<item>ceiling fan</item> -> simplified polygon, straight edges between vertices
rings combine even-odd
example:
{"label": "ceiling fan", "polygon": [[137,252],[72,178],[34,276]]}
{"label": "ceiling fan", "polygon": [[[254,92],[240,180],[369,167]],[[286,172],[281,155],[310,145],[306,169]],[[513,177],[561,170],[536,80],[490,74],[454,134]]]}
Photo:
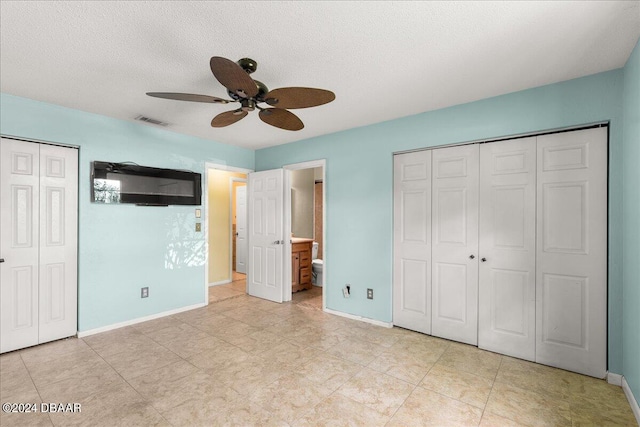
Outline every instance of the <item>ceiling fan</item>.
{"label": "ceiling fan", "polygon": [[[210,60],[210,68],[216,79],[226,88],[231,100],[205,95],[182,93],[154,92],[146,92],[148,96],[175,100],[223,104],[231,102],[240,102],[240,108],[218,114],[211,122],[211,127],[224,127],[232,124],[247,116],[248,112],[258,109],[260,119],[267,124],[286,130],[296,131],[304,128],[302,121],[287,109],[307,108],[322,105],[335,100],[335,93],[323,89],[300,87],[290,87],[280,88],[269,91],[266,85],[259,81],[253,79],[248,75],[257,70],[257,63],[248,57],[235,62],[225,58],[213,56]],[[261,103],[266,103],[269,107],[261,107]]]}

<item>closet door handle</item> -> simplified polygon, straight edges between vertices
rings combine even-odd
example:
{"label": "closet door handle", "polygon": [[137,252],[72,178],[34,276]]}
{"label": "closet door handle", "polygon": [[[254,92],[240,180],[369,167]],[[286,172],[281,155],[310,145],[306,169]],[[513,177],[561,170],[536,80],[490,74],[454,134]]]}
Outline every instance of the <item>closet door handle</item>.
{"label": "closet door handle", "polygon": [[474,259],[475,257],[473,254],[469,256],[470,259]]}
{"label": "closet door handle", "polygon": [[484,258],[481,258],[482,263],[483,262],[486,262],[486,258],[482,257]]}
{"label": "closet door handle", "polygon": [[5,262],[4,258],[0,258],[0,263],[4,263]]}

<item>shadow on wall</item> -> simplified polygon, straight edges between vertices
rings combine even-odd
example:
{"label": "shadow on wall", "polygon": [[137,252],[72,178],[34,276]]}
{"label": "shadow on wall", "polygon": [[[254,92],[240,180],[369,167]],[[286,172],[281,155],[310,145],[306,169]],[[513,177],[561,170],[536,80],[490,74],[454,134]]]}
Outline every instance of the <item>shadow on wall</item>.
{"label": "shadow on wall", "polygon": [[166,236],[168,241],[165,254],[165,269],[169,269],[173,270],[188,267],[195,267],[204,266],[206,262],[206,242],[202,234],[194,231],[194,215],[191,213],[178,213],[170,215],[165,224],[165,228],[167,232]]}

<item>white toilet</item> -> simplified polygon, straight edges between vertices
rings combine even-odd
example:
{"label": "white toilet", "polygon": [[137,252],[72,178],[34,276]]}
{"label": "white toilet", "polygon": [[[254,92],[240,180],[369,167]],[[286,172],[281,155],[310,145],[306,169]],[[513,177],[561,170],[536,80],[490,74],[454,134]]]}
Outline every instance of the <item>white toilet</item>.
{"label": "white toilet", "polygon": [[312,283],[313,285],[321,287],[323,283],[323,260],[318,258],[318,243],[313,241],[312,248]]}

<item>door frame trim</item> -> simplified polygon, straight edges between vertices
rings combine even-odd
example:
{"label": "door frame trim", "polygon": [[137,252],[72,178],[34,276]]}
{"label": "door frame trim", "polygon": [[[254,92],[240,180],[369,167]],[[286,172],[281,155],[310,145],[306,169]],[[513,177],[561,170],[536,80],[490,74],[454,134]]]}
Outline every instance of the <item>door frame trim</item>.
{"label": "door frame trim", "polygon": [[[327,228],[327,214],[326,195],[327,191],[326,184],[326,159],[319,159],[291,164],[283,165],[284,175],[284,236],[291,236],[291,171],[322,167],[323,199],[323,256],[322,303],[322,310],[327,312],[326,299],[327,291],[326,287],[327,267]],[[292,300],[292,282],[291,249],[292,251],[291,239],[285,237],[285,241],[283,258],[284,258],[283,278],[284,282],[283,287],[283,302]]]}
{"label": "door frame trim", "polygon": [[392,156],[414,152],[465,145],[480,144],[510,140],[560,133],[610,126],[610,120],[602,121],[579,125],[545,130],[535,131],[520,134],[516,134],[485,139],[480,139],[458,142],[445,143],[436,145],[412,149],[396,151],[392,153]]}
{"label": "door frame trim", "polygon": [[230,166],[229,165],[204,161],[204,168],[203,193],[204,203],[201,204],[203,212],[201,217],[202,231],[204,233],[205,247],[205,263],[204,286],[204,304],[205,306],[209,304],[209,284],[208,280],[209,272],[209,207],[208,198],[209,194],[208,187],[209,170],[213,169],[231,172],[238,172],[248,174],[255,171],[252,169]]}

